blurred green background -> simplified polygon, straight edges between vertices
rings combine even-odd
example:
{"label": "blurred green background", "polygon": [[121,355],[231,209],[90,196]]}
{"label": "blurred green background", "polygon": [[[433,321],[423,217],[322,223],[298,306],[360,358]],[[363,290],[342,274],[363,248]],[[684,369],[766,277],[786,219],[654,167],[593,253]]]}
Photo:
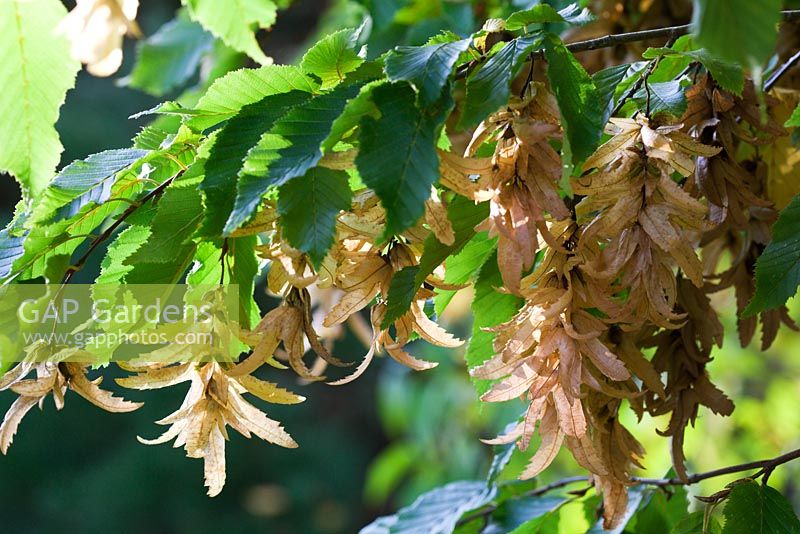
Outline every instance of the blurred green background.
{"label": "blurred green background", "polygon": [[[182,450],[165,445],[149,447],[137,443],[135,436],[154,437],[163,430],[152,422],[172,412],[186,393],[182,387],[142,394],[128,392],[129,399],[147,401],[143,408],[131,414],[109,414],[70,394],[63,412],[56,412],[50,401],[27,416],[7,456],[0,459],[0,518],[4,532],[98,532],[199,533],[220,531],[290,533],[352,533],[375,518],[412,501],[418,494],[448,481],[485,477],[492,451],[477,439],[495,435],[522,410],[522,403],[480,406],[463,365],[462,353],[416,344],[419,356],[441,362],[439,368],[419,374],[381,357],[360,380],[343,388],[300,384],[287,373],[274,372],[266,375],[309,398],[301,406],[267,406],[267,413],[283,422],[302,447],[291,451],[233,434],[227,448],[228,479],[224,492],[213,500],[205,496],[201,461],[185,458]],[[725,293],[716,298],[730,332],[710,369],[713,379],[738,404],[733,417],[723,418],[702,411],[696,428],[687,433],[687,459],[692,472],[776,455],[800,446],[800,335],[784,330],[771,350],[739,349],[734,327],[732,295]],[[121,75],[103,80],[81,73],[63,108],[58,126],[65,148],[62,164],[108,148],[124,147],[146,120],[127,120],[128,115],[155,105],[159,100],[114,83],[132,69],[134,46],[128,41]],[[326,1],[297,0],[289,10],[280,13],[277,26],[263,38],[264,48],[279,62],[293,62],[321,21],[326,29],[345,23],[359,7],[340,1],[329,10]],[[463,32],[474,30],[471,7],[463,3],[416,2],[423,7],[414,15],[428,21],[409,32],[397,23],[378,29],[372,50],[402,41],[418,44],[444,27]],[[667,421],[647,419],[637,423],[631,413],[627,423],[648,450],[646,476],[662,476],[670,466],[669,443],[654,432]],[[147,36],[173,16],[179,2],[143,0],[138,20]],[[799,506],[800,463],[779,467],[770,480]],[[469,331],[468,294],[457,297],[444,320],[462,338]],[[19,193],[14,181],[4,176],[0,182],[3,222],[9,220]],[[579,472],[564,452],[542,479],[546,481]],[[345,359],[357,360],[365,351],[351,335],[337,343],[335,352]],[[712,493],[734,478],[709,480],[691,490],[699,494]],[[573,532],[582,526],[579,519],[561,522],[564,532]],[[0,393],[0,409],[5,411],[15,395]],[[511,477],[524,460],[520,454],[505,476]],[[84,282],[98,269],[96,264],[81,273]],[[435,3],[442,9],[431,15],[424,10]],[[792,317],[800,318],[800,308],[794,305]],[[567,506],[562,513],[575,515]]]}

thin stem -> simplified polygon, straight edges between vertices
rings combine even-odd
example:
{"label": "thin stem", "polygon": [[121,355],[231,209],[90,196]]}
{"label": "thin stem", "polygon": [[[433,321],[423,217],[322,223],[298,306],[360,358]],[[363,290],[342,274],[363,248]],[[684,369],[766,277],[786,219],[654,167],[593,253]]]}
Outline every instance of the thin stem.
{"label": "thin stem", "polygon": [[223,241],[221,250],[220,259],[221,269],[220,282],[220,286],[224,285],[225,278],[226,262],[226,257],[228,253],[228,249],[229,245],[227,237]]}
{"label": "thin stem", "polygon": [[[526,497],[537,496],[562,487],[576,483],[583,482],[588,482],[588,476],[575,476],[562,479],[522,494],[518,497]],[[498,506],[494,504],[490,504],[470,515],[464,517],[457,522],[457,527],[471,522],[479,518],[486,518],[496,511]],[[557,508],[570,501],[568,500],[558,506]]]}
{"label": "thin stem", "polygon": [[533,81],[534,73],[535,62],[535,58],[532,53],[529,56],[530,65],[528,73],[526,79],[520,92],[520,98],[524,98],[530,86]]}
{"label": "thin stem", "polygon": [[[627,101],[635,95],[644,84],[645,87],[647,100],[646,105],[646,115],[649,119],[650,113],[650,102],[651,98],[650,89],[648,85],[648,78],[654,72],[663,56],[659,56],[649,61],[647,65],[639,78],[634,82],[626,93],[619,100],[611,112],[611,116],[617,115]],[[675,42],[676,38],[672,35],[664,46],[668,48]]]}
{"label": "thin stem", "polygon": [[133,203],[110,225],[99,235],[92,241],[87,249],[76,262],[69,267],[62,280],[62,285],[68,284],[75,273],[81,270],[92,253],[104,242],[109,239],[120,225],[138,209],[152,199],[159,195],[176,179],[184,173],[184,168],[174,176],[166,180],[143,197],[137,202]]}
{"label": "thin stem", "polygon": [[[776,457],[730,466],[688,476],[685,481],[678,478],[663,479],[636,477],[631,477],[631,481],[636,485],[649,485],[659,487],[692,485],[704,480],[721,476],[757,469],[759,470],[752,478],[762,477],[762,483],[766,484],[768,478],[776,467],[794,460],[800,458],[800,448]],[[521,494],[518,498],[539,496],[572,484],[591,481],[588,476],[574,476],[561,479]],[[499,506],[491,504],[459,520],[458,525],[462,525],[482,517],[489,517]]]}
{"label": "thin stem", "polygon": [[[573,52],[577,52],[586,51],[609,47],[621,44],[640,41],[662,37],[667,37],[671,39],[675,39],[691,30],[691,25],[680,25],[676,26],[666,27],[612,35],[608,35],[593,39],[566,44],[566,48]],[[800,20],[800,10],[788,10],[780,12],[784,22]]]}
{"label": "thin stem", "polygon": [[[597,38],[565,44],[566,48],[572,52],[581,52],[605,48],[627,43],[641,41],[663,37],[676,38],[691,31],[691,25],[686,24],[638,31],[604,36]],[[485,54],[459,68],[456,73],[455,79],[464,79],[476,65],[486,58]],[[781,12],[783,22],[787,22],[800,20],[800,10],[786,10]],[[544,58],[544,52],[540,50],[532,55]]]}
{"label": "thin stem", "polygon": [[764,86],[764,92],[768,92],[786,72],[790,70],[800,59],[800,51],[798,51],[777,69],[770,77],[766,82]]}
{"label": "thin stem", "polygon": [[760,470],[752,477],[767,476],[778,466],[800,458],[800,448],[774,458],[761,460],[730,466],[688,476],[685,481],[678,478],[664,479],[654,479],[634,477],[632,480],[640,484],[659,486],[682,485],[691,485],[710,478],[756,469]]}

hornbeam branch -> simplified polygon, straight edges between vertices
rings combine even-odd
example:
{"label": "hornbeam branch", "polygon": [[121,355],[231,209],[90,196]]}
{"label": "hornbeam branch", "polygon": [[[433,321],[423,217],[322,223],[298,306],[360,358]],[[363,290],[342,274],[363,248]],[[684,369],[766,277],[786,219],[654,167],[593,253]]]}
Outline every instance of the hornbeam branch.
{"label": "hornbeam branch", "polygon": [[[597,38],[565,44],[566,48],[572,52],[581,52],[610,47],[622,44],[660,38],[676,38],[687,33],[691,30],[691,25],[687,24],[618,34],[604,36]],[[477,64],[486,57],[482,57],[465,65],[456,72],[456,79],[464,78]],[[800,10],[786,10],[781,12],[781,17],[784,22],[796,21],[800,20]],[[531,55],[537,57],[544,57],[544,52],[540,50]]]}
{"label": "hornbeam branch", "polygon": [[783,75],[791,69],[791,67],[799,61],[800,61],[800,51],[798,51],[777,69],[769,78],[766,82],[764,86],[764,91],[767,92],[776,84]]}
{"label": "hornbeam branch", "polygon": [[138,201],[130,205],[120,216],[89,244],[87,249],[75,263],[69,266],[62,280],[62,286],[69,283],[74,274],[82,269],[85,263],[91,255],[100,245],[111,237],[120,225],[137,210],[149,201],[160,195],[171,183],[185,172],[185,168],[180,170],[177,174],[166,180],[148,193]]}
{"label": "hornbeam branch", "polygon": [[[678,478],[653,478],[631,477],[631,481],[636,485],[647,485],[659,487],[692,485],[704,480],[721,476],[753,470],[758,470],[751,478],[763,477],[764,484],[775,468],[781,465],[800,458],[800,448],[773,458],[749,462],[721,468],[688,476],[685,480]],[[533,489],[520,495],[520,497],[535,497],[573,484],[590,482],[590,476],[574,476],[557,480],[544,486]],[[497,505],[492,504],[460,520],[457,525],[462,525],[482,517],[487,518],[497,509]]]}
{"label": "hornbeam branch", "polygon": [[[573,52],[579,52],[592,50],[614,46],[621,44],[665,37],[670,38],[676,38],[691,31],[691,24],[674,26],[612,35],[608,35],[593,39],[566,44],[566,48]],[[785,22],[800,20],[800,10],[787,10],[781,12],[782,20]]]}

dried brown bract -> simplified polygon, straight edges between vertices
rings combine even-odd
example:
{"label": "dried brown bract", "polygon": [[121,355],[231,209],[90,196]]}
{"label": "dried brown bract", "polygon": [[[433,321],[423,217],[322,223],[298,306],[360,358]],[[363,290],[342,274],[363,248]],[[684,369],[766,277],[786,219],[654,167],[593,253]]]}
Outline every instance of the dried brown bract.
{"label": "dried brown bract", "polygon": [[124,387],[144,390],[162,388],[189,381],[191,385],[183,402],[178,410],[157,422],[171,427],[159,437],[152,440],[138,439],[143,443],[153,445],[175,440],[174,446],[184,448],[188,457],[204,459],[205,482],[210,497],[219,494],[225,483],[225,443],[228,439],[227,427],[231,427],[247,438],[254,435],[264,440],[284,447],[295,448],[297,444],[277,421],[271,419],[244,398],[243,394],[248,393],[270,403],[291,404],[302,402],[304,398],[247,374],[228,374],[220,363],[214,362],[199,364],[190,362],[176,365],[148,364],[132,368],[137,370],[138,374],[117,380]]}
{"label": "dried brown bract", "polygon": [[519,289],[519,281],[525,271],[532,267],[539,245],[539,235],[552,242],[545,222],[547,214],[558,221],[569,217],[569,212],[558,193],[558,182],[561,176],[561,158],[548,142],[552,138],[561,136],[557,109],[553,96],[546,92],[541,84],[534,84],[531,96],[524,100],[513,100],[506,110],[493,114],[478,127],[467,150],[470,156],[488,139],[496,141],[496,148],[492,159],[493,173],[472,194],[476,201],[490,200],[490,217],[476,229],[488,231],[490,236],[498,236],[498,263],[506,289],[516,293]]}
{"label": "dried brown bract", "polygon": [[[64,406],[64,399],[68,388],[95,405],[109,412],[130,412],[141,407],[142,403],[132,402],[116,397],[110,392],[99,387],[102,381],[102,377],[92,380],[87,377],[88,366],[75,362],[63,361],[75,356],[79,349],[58,349],[40,340],[28,347],[26,358],[11,369],[0,380],[0,391],[9,389],[19,395],[7,412],[0,427],[0,452],[6,453],[24,416],[37,404],[42,408],[46,397],[52,393],[55,408],[60,411]],[[35,371],[35,378],[25,378]]]}

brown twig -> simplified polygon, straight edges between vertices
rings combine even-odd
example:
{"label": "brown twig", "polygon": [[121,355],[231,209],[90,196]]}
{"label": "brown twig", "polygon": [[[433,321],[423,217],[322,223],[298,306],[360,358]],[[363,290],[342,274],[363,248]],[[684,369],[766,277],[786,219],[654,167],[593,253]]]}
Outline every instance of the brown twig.
{"label": "brown twig", "polygon": [[800,458],[800,449],[797,449],[773,458],[750,462],[726,467],[702,473],[691,475],[684,481],[678,478],[664,479],[655,479],[634,477],[633,480],[639,484],[659,486],[682,485],[691,485],[710,478],[747,471],[755,469],[760,469],[753,477],[754,479],[762,475],[767,479],[774,469],[780,465],[794,460]]}
{"label": "brown twig", "polygon": [[[611,116],[617,115],[626,102],[636,94],[643,85],[645,86],[647,99],[646,106],[646,116],[650,116],[650,101],[651,99],[650,90],[647,84],[648,78],[654,72],[663,56],[658,56],[650,61],[641,75],[632,85],[626,93],[619,100],[611,112]],[[665,45],[666,49],[670,47],[675,43],[676,37],[672,35]]]}
{"label": "brown twig", "polygon": [[787,72],[800,60],[800,51],[798,51],[779,67],[769,78],[765,83],[764,88],[764,92],[768,92],[777,82]]}
{"label": "brown twig", "polygon": [[229,250],[229,243],[227,238],[223,239],[220,257],[221,270],[220,281],[220,286],[224,285],[226,265],[225,261]]}
{"label": "brown twig", "polygon": [[183,169],[174,176],[166,180],[143,197],[138,201],[130,205],[119,217],[91,242],[88,248],[74,264],[70,265],[62,279],[62,285],[68,284],[75,273],[81,270],[92,253],[103,243],[110,238],[120,225],[137,210],[149,201],[158,196],[176,179],[184,173],[185,169]]}
{"label": "brown twig", "polygon": [[[621,44],[665,37],[670,38],[676,38],[691,31],[691,25],[687,24],[618,34],[604,36],[592,39],[565,44],[566,48],[572,52],[582,52],[615,46]],[[455,75],[456,79],[464,79],[472,69],[487,56],[483,55],[458,69]],[[781,12],[782,21],[787,22],[800,20],[800,10],[786,10]],[[532,55],[543,58],[543,51],[539,50]]]}
{"label": "brown twig", "polygon": [[[800,448],[776,457],[730,466],[688,476],[685,481],[678,478],[661,479],[653,478],[631,477],[632,482],[636,485],[647,485],[659,487],[692,485],[707,479],[758,469],[758,470],[751,478],[763,477],[761,481],[765,484],[776,467],[794,460],[800,458]],[[560,488],[570,485],[583,482],[589,482],[589,476],[574,476],[561,479],[521,494],[518,498],[539,496]],[[484,508],[459,520],[458,525],[462,525],[483,517],[488,517],[499,507],[493,503]]]}

